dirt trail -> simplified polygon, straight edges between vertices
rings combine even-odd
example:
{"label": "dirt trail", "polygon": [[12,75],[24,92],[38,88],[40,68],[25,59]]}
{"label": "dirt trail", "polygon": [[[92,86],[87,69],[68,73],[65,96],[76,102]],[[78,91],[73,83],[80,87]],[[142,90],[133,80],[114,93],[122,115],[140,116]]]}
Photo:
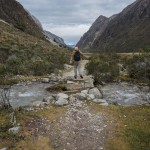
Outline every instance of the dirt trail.
{"label": "dirt trail", "polygon": [[[91,109],[89,105],[84,101],[80,101],[72,96],[71,96],[69,104],[67,107],[67,109],[66,113],[63,118],[62,118],[57,122],[51,124],[50,126],[50,130],[49,135],[52,147],[57,150],[100,150],[104,149],[105,137],[106,137],[107,125],[106,116],[102,113],[98,113]],[[86,60],[82,60],[81,65],[81,70],[83,74],[84,78],[86,75],[85,66],[88,61]],[[72,67],[69,72],[64,73],[62,77],[66,78],[74,75],[73,67]]]}
{"label": "dirt trail", "polygon": [[[101,112],[97,112],[90,107],[92,103],[87,102],[84,100],[82,101],[77,99],[72,95],[70,98],[69,103],[66,107],[66,111],[64,115],[58,120],[54,120],[50,122],[46,120],[43,119],[39,126],[37,123],[33,124],[34,128],[38,128],[39,129],[35,131],[35,135],[42,136],[40,135],[45,136],[49,138],[49,143],[51,148],[55,150],[104,150],[104,147],[106,139],[108,129],[107,125],[108,121],[106,116],[105,114]],[[69,72],[64,73],[62,76],[66,78],[74,75],[73,68],[74,67],[72,67]],[[85,64],[89,61],[82,61],[82,66],[81,68],[84,76],[86,76],[85,71]]]}
{"label": "dirt trail", "polygon": [[[68,71],[64,72],[62,76],[63,78],[72,77],[74,76],[74,70],[72,65],[72,68]],[[82,60],[81,63],[81,72],[83,75],[84,77],[86,75],[85,66],[88,61],[89,60]]]}
{"label": "dirt trail", "polygon": [[102,113],[97,113],[90,109],[90,108],[84,101],[80,101],[72,97],[68,106],[67,107],[67,111],[64,117],[62,118],[57,122],[50,125],[50,135],[49,135],[52,147],[57,150],[102,150],[104,149],[105,137],[106,137],[107,125],[106,116]]}

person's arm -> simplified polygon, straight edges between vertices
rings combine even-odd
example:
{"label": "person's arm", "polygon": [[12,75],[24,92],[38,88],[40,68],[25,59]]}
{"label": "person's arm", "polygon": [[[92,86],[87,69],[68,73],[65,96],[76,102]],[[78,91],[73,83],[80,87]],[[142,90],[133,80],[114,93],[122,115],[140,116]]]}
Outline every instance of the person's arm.
{"label": "person's arm", "polygon": [[83,54],[81,51],[80,49],[79,51],[82,56],[84,56],[84,52]]}

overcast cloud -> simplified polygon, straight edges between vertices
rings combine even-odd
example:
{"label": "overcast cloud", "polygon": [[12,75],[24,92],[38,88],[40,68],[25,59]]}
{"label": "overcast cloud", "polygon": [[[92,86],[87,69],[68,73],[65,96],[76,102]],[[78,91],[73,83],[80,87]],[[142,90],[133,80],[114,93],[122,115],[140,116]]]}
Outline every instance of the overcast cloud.
{"label": "overcast cloud", "polygon": [[76,44],[80,38],[89,28],[92,24],[100,15],[105,15],[103,16],[109,17],[114,14],[121,12],[123,8],[135,1],[136,0],[18,0],[24,7],[26,9],[33,15],[41,22],[44,29],[53,33],[63,38],[67,44]]}

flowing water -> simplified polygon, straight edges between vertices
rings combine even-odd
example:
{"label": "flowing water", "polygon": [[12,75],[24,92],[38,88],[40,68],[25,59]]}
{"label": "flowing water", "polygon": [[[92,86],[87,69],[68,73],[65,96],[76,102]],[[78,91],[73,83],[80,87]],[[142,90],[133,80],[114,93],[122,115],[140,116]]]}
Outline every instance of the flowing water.
{"label": "flowing water", "polygon": [[26,106],[31,104],[35,101],[42,101],[44,97],[49,95],[49,93],[44,89],[51,86],[53,84],[47,83],[42,83],[34,82],[30,84],[27,84],[23,83],[25,84],[16,85],[12,86],[10,94],[10,102],[13,107]]}

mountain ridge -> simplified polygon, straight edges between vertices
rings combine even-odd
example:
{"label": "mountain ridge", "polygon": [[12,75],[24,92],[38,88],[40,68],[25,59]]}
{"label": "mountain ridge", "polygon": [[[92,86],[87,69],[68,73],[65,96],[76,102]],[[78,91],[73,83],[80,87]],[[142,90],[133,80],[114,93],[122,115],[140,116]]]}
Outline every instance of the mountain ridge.
{"label": "mountain ridge", "polygon": [[31,34],[40,38],[42,38],[44,37],[42,33],[42,29],[37,25],[31,16],[18,1],[14,0],[8,0],[10,1],[4,0],[0,0],[0,18],[5,21],[13,25],[17,28],[24,32],[29,33],[27,34]]}
{"label": "mountain ridge", "polygon": [[55,39],[56,41],[57,42],[53,42],[53,40],[48,40],[50,39],[46,38],[47,36],[47,35],[44,30],[40,21],[27,10],[17,1],[15,0],[8,0],[10,1],[4,0],[0,0],[0,18],[6,22],[11,24],[15,27],[22,31],[35,36],[44,40],[46,40],[47,39],[50,43],[59,46],[61,45],[65,46],[66,44],[62,42],[63,39],[61,38],[62,40],[57,40],[59,39],[57,35],[51,33],[51,39]]}
{"label": "mountain ridge", "polygon": [[[137,51],[144,48],[148,46],[150,46],[150,41],[148,40],[150,37],[150,0],[136,0],[136,1],[125,8],[118,14],[109,18],[109,22],[106,26],[105,30],[100,34],[97,37],[94,41],[92,45],[87,49],[87,48],[81,45],[83,45],[82,41],[85,40],[81,38],[77,45],[85,50],[90,50],[93,52],[130,52]],[[98,29],[101,30],[101,28]]]}

